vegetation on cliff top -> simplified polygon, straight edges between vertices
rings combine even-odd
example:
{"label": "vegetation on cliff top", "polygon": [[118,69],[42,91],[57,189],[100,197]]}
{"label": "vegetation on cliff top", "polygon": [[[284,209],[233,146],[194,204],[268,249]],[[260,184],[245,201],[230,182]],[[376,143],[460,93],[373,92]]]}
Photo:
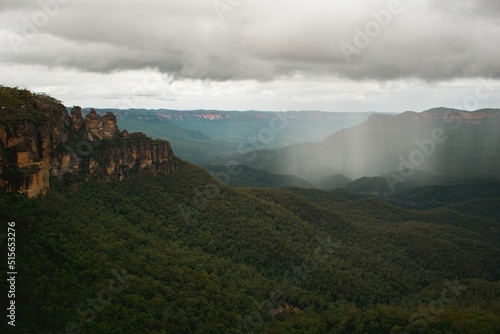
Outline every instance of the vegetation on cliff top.
{"label": "vegetation on cliff top", "polygon": [[79,174],[64,177],[64,183],[82,181],[91,178],[105,180],[128,177],[142,172],[165,173],[175,169],[177,161],[168,142],[149,138],[141,133],[120,132],[116,124],[115,117],[110,115],[102,116],[92,115],[92,119],[83,119],[82,115],[72,114],[71,118],[61,102],[47,95],[34,93],[27,90],[0,86],[0,129],[3,135],[0,144],[0,188],[13,192],[19,192],[29,196],[44,194],[49,187],[46,176],[40,183],[41,175],[34,175],[38,170],[17,164],[28,164],[37,165],[43,161],[50,170],[51,175],[62,175],[66,173]]}
{"label": "vegetation on cliff top", "polygon": [[0,85],[0,122],[4,123],[11,121],[21,121],[26,120],[34,122],[36,124],[40,124],[49,120],[49,116],[42,111],[52,108],[59,108],[62,102],[54,98],[43,93],[35,93],[28,90],[15,87],[6,87]]}

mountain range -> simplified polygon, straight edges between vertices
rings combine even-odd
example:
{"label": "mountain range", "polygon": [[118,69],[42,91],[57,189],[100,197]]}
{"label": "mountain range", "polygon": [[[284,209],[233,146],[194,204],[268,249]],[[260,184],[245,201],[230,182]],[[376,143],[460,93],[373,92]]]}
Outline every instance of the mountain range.
{"label": "mountain range", "polygon": [[480,110],[471,112],[442,108],[436,108],[421,113],[407,112],[396,115],[384,115],[374,114],[366,121],[360,124],[337,132],[319,142],[298,144],[280,148],[255,151],[250,148],[240,154],[235,154],[225,157],[225,161],[242,161],[252,168],[269,172],[294,175],[316,184],[326,178],[341,174],[352,180],[364,177],[383,177],[392,189],[409,180],[414,180],[425,174],[436,179],[459,178],[500,178],[500,130],[500,110],[496,109]]}
{"label": "mountain range", "polygon": [[[15,230],[14,246],[11,235],[0,238],[0,246],[15,254],[10,270],[15,270],[15,301],[1,301],[10,321],[15,321],[15,333],[319,333],[500,333],[500,264],[500,192],[494,169],[498,152],[498,110],[467,112],[439,109],[418,114],[372,115],[366,122],[339,131],[318,142],[250,152],[239,156],[248,164],[234,162],[201,167],[177,157],[175,144],[118,128],[115,115],[72,107],[69,111],[55,98],[15,88],[0,87],[0,221],[5,232]],[[427,159],[400,184],[413,180],[414,186],[394,192],[378,190],[389,185],[384,173],[398,173],[398,154],[410,154],[418,148]],[[364,151],[373,159],[389,149],[377,146],[389,143],[389,134],[394,136],[390,149],[395,151],[366,166],[354,166]],[[449,168],[454,184],[418,185],[420,179],[430,180]],[[291,162],[307,170],[302,173],[316,183],[286,173]],[[5,279],[0,282],[1,295],[10,296],[14,285]],[[347,182],[344,187],[326,191],[313,188],[332,187]],[[326,147],[337,155],[335,159],[324,157]],[[3,321],[2,332],[11,333],[13,327]],[[361,149],[350,159],[346,148]],[[322,168],[312,165],[320,160],[332,165]],[[279,161],[289,153],[296,158]],[[434,152],[428,142],[427,137],[435,142]],[[263,172],[263,166],[277,173]],[[349,179],[365,173],[361,179]],[[415,144],[415,138],[426,146]]]}
{"label": "mountain range", "polygon": [[[175,145],[177,154],[188,161],[203,165],[208,169],[220,168],[229,164],[241,165],[254,176],[261,172],[260,179],[268,179],[271,174],[281,179],[286,175],[296,177],[319,189],[335,189],[360,178],[370,177],[375,179],[360,181],[346,187],[353,189],[359,186],[360,182],[375,190],[392,192],[420,185],[441,184],[453,184],[463,179],[500,179],[499,134],[500,111],[496,109],[485,109],[472,112],[446,108],[434,108],[421,113],[407,112],[400,114],[297,112],[241,112],[197,110],[184,112],[172,110],[114,110],[119,124],[130,130],[140,130],[151,136],[168,140]],[[258,185],[243,176],[233,174],[231,185]],[[273,182],[267,184],[261,182],[260,186],[276,186]],[[281,185],[293,187],[294,183],[279,183]],[[104,109],[97,111],[102,114],[109,111]]]}
{"label": "mountain range", "polygon": [[[214,161],[214,157],[219,157],[229,153],[237,153],[240,147],[251,146],[259,149],[280,147],[296,143],[320,141],[336,131],[358,124],[366,120],[371,113],[333,113],[313,111],[292,111],[276,112],[248,111],[188,110],[190,111],[131,109],[126,110],[110,109],[96,109],[101,116],[108,112],[112,112],[116,117],[119,126],[130,131],[141,131],[155,138],[169,140],[176,148],[176,153],[179,157],[198,164],[206,164]],[[90,108],[83,108],[83,114],[89,113]]]}

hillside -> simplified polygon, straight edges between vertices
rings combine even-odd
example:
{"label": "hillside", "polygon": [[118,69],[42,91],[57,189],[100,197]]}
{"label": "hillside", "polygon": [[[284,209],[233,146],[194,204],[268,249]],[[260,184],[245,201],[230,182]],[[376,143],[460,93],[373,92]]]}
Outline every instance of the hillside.
{"label": "hillside", "polygon": [[[500,333],[499,279],[500,275],[500,220],[496,218],[498,203],[498,184],[458,185],[454,188],[426,187],[379,198],[345,189],[327,191],[293,186],[280,189],[228,186],[200,167],[176,158],[168,142],[118,130],[114,116],[91,111],[84,118],[79,107],[72,108],[71,117],[59,102],[49,97],[22,90],[2,88],[2,93],[15,98],[2,102],[6,108],[1,112],[3,187],[0,191],[0,220],[3,230],[12,234],[0,236],[0,248],[9,250],[9,270],[16,270],[15,279],[15,317],[10,309],[9,320],[15,322],[14,333],[221,333],[375,333]],[[274,183],[278,186],[304,182],[294,177],[270,174],[241,166],[241,182]],[[26,170],[26,164],[38,164],[49,171],[43,192],[31,193],[34,170]],[[27,188],[14,188],[7,172],[23,168]],[[72,156],[82,141],[92,144],[92,150],[71,163]],[[13,291],[13,282],[3,279],[0,284],[4,297]],[[12,333],[13,326],[3,321],[1,332]],[[5,310],[13,305],[10,297],[2,302]],[[329,179],[346,181],[341,175]],[[65,171],[59,161],[71,167]]]}
{"label": "hillside", "polygon": [[[1,221],[15,221],[19,237],[17,246],[19,261],[18,304],[30,306],[19,310],[20,333],[62,331],[69,324],[85,332],[129,333],[234,332],[284,333],[294,327],[298,333],[360,332],[387,333],[398,328],[410,330],[416,326],[410,319],[420,303],[427,304],[439,297],[445,280],[459,279],[460,295],[427,324],[427,328],[472,329],[498,329],[497,303],[500,249],[491,229],[499,223],[455,212],[428,211],[420,213],[392,206],[376,199],[352,199],[339,193],[329,200],[315,204],[305,197],[286,191],[248,189],[240,190],[221,185],[198,167],[186,165],[170,175],[137,177],[118,182],[90,182],[75,192],[58,181],[45,198],[30,200],[14,195],[0,195]],[[110,301],[96,302],[94,309],[88,301],[104,293],[110,293]],[[114,278],[116,291],[107,289],[107,281]],[[464,323],[464,313],[472,315]],[[123,287],[116,277],[123,277]]]}
{"label": "hillside", "polygon": [[[481,110],[470,112],[442,108],[438,108],[419,113],[408,112],[396,115],[372,115],[365,123],[339,131],[319,143],[305,143],[277,149],[266,149],[238,158],[243,160],[254,156],[248,163],[250,167],[275,173],[279,172],[298,176],[314,183],[336,174],[342,174],[351,179],[365,177],[382,176],[391,172],[391,181],[395,188],[403,184],[406,179],[418,171],[439,176],[448,176],[456,178],[485,177],[499,178],[500,162],[500,110],[496,109]],[[232,157],[225,157],[227,162]]]}
{"label": "hillside", "polygon": [[465,184],[448,185],[442,186],[438,185],[423,187],[419,187],[393,195],[387,198],[388,201],[402,207],[421,210],[446,207],[463,213],[488,218],[495,221],[500,222],[500,182],[492,180],[488,181],[484,180],[480,182]]}

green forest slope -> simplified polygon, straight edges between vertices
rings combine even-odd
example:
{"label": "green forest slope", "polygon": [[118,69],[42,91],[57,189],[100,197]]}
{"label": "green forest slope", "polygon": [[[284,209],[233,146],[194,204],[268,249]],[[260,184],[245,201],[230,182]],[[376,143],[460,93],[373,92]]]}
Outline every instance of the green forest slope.
{"label": "green forest slope", "polygon": [[[16,290],[17,320],[15,330],[19,333],[403,333],[492,333],[500,331],[498,222],[448,209],[413,211],[343,190],[328,193],[315,190],[231,188],[216,181],[200,168],[187,164],[169,176],[142,176],[119,182],[85,184],[79,188],[56,179],[52,180],[53,188],[46,197],[30,200],[11,194],[0,194],[0,218],[5,232],[7,222],[15,221],[17,275]],[[1,238],[1,248],[6,249],[7,238]],[[2,280],[2,291],[6,291],[6,281]]]}

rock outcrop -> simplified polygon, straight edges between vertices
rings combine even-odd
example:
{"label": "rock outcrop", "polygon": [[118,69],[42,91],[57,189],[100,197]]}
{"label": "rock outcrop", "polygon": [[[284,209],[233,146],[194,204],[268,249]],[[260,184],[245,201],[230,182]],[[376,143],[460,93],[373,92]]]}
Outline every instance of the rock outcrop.
{"label": "rock outcrop", "polygon": [[50,187],[50,177],[60,177],[68,174],[81,181],[93,179],[106,180],[122,179],[142,173],[159,174],[167,174],[177,169],[178,162],[169,143],[162,140],[153,140],[140,133],[119,132],[116,122],[116,117],[110,112],[101,117],[93,108],[84,120],[80,107],[74,107],[69,115],[65,107],[58,101],[45,95],[35,94],[25,90],[4,87],[0,87],[0,189],[9,192],[18,192],[30,197],[46,194]]}
{"label": "rock outcrop", "polygon": [[72,124],[71,129],[74,133],[81,134],[85,125],[85,120],[83,119],[82,112],[80,107],[73,107],[71,111],[71,122]]}
{"label": "rock outcrop", "polygon": [[115,138],[120,135],[116,122],[116,117],[112,113],[108,112],[102,117],[98,115],[95,109],[91,109],[84,122],[85,136],[87,140],[92,141],[106,139],[111,139]]}

